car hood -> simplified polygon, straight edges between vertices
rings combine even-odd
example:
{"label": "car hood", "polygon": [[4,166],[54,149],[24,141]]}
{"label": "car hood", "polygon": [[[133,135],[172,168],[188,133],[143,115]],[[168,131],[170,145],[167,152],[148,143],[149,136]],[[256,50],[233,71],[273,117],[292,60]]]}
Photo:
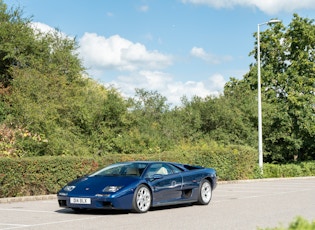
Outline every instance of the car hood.
{"label": "car hood", "polygon": [[137,183],[140,179],[139,177],[129,176],[93,176],[91,177],[84,177],[74,181],[74,182],[69,183],[69,185],[74,185],[75,189],[68,193],[68,195],[94,195],[97,193],[105,193],[101,191],[106,187],[109,186],[119,186],[126,187],[133,186],[133,184],[137,184]]}

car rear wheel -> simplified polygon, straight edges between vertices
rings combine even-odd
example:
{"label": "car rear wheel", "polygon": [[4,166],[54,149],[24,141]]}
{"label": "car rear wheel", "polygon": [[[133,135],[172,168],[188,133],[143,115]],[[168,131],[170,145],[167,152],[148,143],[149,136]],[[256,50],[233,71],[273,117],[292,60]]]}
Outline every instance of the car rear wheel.
{"label": "car rear wheel", "polygon": [[199,190],[198,204],[205,205],[209,204],[210,200],[211,202],[212,194],[212,188],[210,182],[208,180],[204,179],[203,181],[202,179]]}
{"label": "car rear wheel", "polygon": [[151,204],[151,193],[149,189],[146,185],[141,185],[139,186],[138,186],[134,194],[132,206],[133,206],[133,211],[137,212],[138,213],[143,213],[147,212],[150,208]]}

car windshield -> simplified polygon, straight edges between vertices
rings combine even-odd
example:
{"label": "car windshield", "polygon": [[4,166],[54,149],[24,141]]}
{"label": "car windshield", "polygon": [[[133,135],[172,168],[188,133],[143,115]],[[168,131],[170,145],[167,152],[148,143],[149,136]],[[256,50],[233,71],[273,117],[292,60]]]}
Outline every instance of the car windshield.
{"label": "car windshield", "polygon": [[147,166],[148,165],[147,163],[135,162],[137,163],[134,162],[130,163],[119,163],[108,166],[90,175],[91,176],[141,176],[142,173]]}

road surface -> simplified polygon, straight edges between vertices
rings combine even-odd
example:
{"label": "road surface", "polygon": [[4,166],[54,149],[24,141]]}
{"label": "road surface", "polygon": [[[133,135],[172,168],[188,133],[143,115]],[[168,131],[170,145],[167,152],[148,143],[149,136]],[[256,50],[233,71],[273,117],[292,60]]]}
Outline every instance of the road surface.
{"label": "road surface", "polygon": [[212,201],[208,206],[190,205],[167,207],[150,210],[148,213],[140,214],[112,211],[95,211],[78,214],[69,209],[64,209],[59,207],[56,199],[4,203],[0,203],[0,229],[23,229],[28,230],[32,229],[36,230],[43,229],[47,230],[66,229],[84,230],[107,229],[128,229],[173,230],[177,229],[238,230],[236,229],[244,230],[279,226],[280,222],[285,227],[297,216],[301,216],[309,220],[315,220],[315,177],[306,178],[263,180],[241,181],[234,183],[220,183],[214,191]]}

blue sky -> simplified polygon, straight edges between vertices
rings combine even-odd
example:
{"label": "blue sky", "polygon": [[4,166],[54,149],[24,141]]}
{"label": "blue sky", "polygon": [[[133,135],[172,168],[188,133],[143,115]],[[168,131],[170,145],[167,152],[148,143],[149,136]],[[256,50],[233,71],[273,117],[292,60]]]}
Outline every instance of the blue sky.
{"label": "blue sky", "polygon": [[[143,88],[147,90],[157,91],[168,99],[168,103],[175,105],[179,104],[182,96],[190,98],[195,95],[203,97],[222,93],[224,85],[232,76],[239,79],[249,70],[249,65],[255,61],[248,53],[254,49],[255,41],[253,35],[257,30],[257,24],[262,23],[274,18],[280,19],[286,27],[291,21],[294,13],[298,13],[302,17],[315,19],[315,5],[313,0],[52,0],[3,0],[10,7],[20,6],[23,10],[25,17],[32,16],[32,20],[40,29],[45,30],[55,27],[68,36],[75,37],[80,46],[78,51],[90,77],[108,86],[114,86],[125,96],[134,96],[134,88]],[[266,30],[268,26],[262,26],[261,31]]]}

